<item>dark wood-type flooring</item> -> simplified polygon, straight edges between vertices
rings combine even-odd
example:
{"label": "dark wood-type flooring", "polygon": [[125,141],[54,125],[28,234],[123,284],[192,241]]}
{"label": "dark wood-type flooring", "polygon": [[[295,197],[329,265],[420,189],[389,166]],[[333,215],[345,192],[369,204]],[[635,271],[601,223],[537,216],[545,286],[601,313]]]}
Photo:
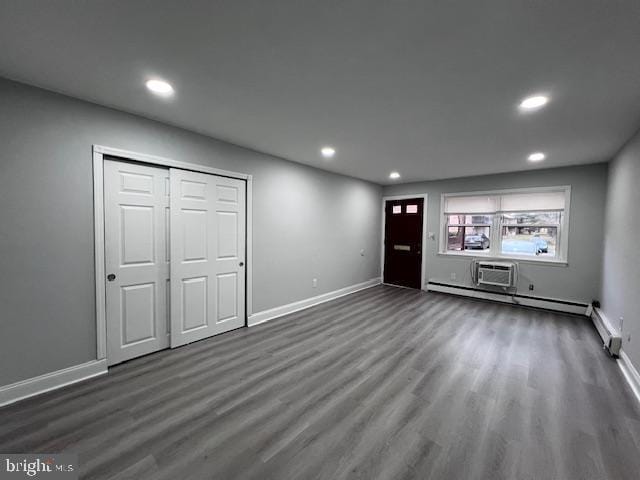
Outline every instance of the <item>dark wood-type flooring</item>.
{"label": "dark wood-type flooring", "polygon": [[592,324],[585,318],[380,285],[249,329],[242,329],[176,349],[160,352],[112,368],[108,375],[0,409],[0,452],[78,452],[82,478],[121,479],[373,479],[640,479],[640,409],[614,361],[605,355]]}

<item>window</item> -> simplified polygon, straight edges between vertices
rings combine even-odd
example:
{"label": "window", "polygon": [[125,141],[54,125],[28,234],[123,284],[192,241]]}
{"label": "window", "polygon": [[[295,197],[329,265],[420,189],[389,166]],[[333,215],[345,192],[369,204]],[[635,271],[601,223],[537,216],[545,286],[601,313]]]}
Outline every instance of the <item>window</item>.
{"label": "window", "polygon": [[491,225],[492,221],[490,215],[448,215],[447,244],[447,250],[455,250],[459,251],[473,249],[477,249],[485,251],[489,250],[490,243]]}
{"label": "window", "polygon": [[441,253],[453,253],[502,257],[528,258],[536,260],[566,261],[567,240],[562,234],[567,221],[570,192],[570,187],[554,187],[525,190],[493,192],[484,194],[443,194],[442,199],[442,214],[443,222],[441,248]]}
{"label": "window", "polygon": [[412,204],[408,204],[406,207],[406,213],[409,214],[414,214],[418,213],[418,205]]}
{"label": "window", "polygon": [[557,211],[555,212],[529,212],[507,213],[502,215],[501,250],[502,254],[516,253],[526,255],[537,255],[555,258],[562,213]]}

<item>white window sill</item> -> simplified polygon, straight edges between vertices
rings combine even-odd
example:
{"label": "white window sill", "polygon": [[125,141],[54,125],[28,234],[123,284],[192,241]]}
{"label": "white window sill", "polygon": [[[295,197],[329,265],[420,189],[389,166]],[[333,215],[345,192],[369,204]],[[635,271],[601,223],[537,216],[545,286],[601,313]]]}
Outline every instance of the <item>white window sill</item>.
{"label": "white window sill", "polygon": [[484,253],[474,252],[439,252],[437,256],[448,257],[456,257],[481,258],[499,260],[507,260],[516,261],[522,263],[527,263],[541,265],[563,266],[568,267],[568,262],[564,260],[548,258],[534,258],[527,256],[497,256]]}

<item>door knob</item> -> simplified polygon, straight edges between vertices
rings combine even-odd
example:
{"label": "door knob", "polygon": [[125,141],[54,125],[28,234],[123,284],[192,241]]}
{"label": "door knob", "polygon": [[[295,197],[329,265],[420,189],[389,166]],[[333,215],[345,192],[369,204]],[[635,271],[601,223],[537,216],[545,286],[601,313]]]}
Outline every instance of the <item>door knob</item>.
{"label": "door knob", "polygon": [[240,267],[244,266],[244,262],[240,261],[242,262],[239,262],[239,265]]}
{"label": "door knob", "polygon": [[116,276],[115,274],[111,273],[112,274],[108,274],[107,278],[108,282],[109,280],[110,282],[115,280]]}

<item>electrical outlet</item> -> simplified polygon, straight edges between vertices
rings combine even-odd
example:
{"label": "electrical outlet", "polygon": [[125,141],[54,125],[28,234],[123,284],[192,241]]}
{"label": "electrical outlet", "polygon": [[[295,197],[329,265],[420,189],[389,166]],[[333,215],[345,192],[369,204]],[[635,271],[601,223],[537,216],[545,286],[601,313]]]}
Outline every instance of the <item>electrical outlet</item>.
{"label": "electrical outlet", "polygon": [[456,280],[457,276],[455,272],[452,272],[451,275],[451,280]]}
{"label": "electrical outlet", "polygon": [[317,278],[313,278],[312,281],[312,287],[315,288],[317,287],[318,282]]}
{"label": "electrical outlet", "polygon": [[529,284],[529,290],[532,291],[534,290],[534,284]]}

